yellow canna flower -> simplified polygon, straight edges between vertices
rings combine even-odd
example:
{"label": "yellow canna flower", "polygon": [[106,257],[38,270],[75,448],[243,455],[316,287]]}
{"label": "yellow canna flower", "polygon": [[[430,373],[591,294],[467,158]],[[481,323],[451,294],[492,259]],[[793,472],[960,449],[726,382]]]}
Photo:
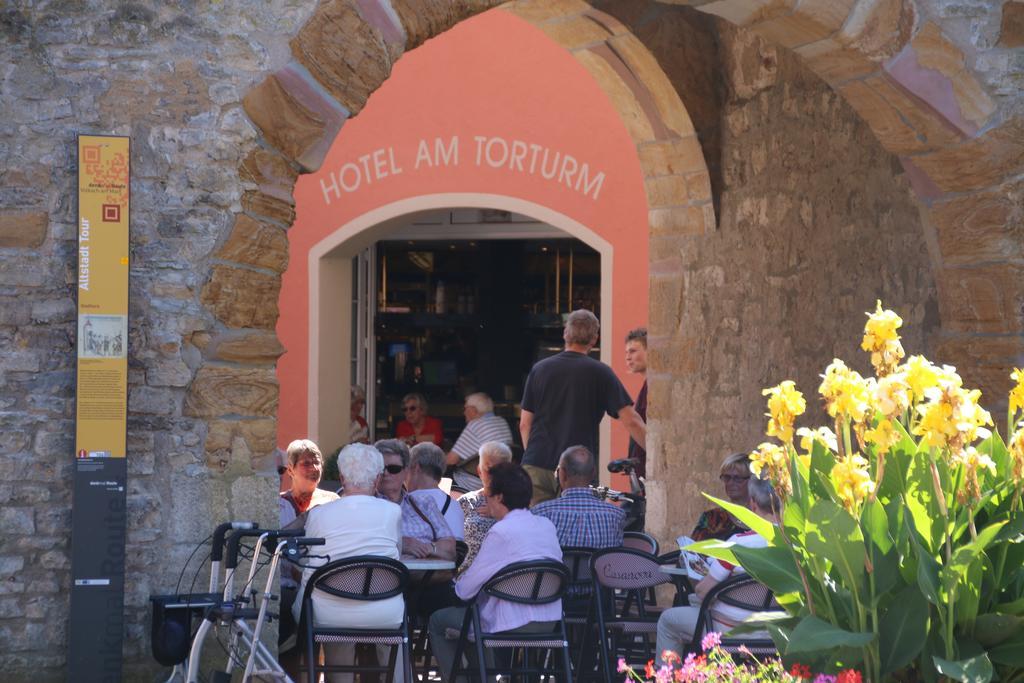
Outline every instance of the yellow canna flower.
{"label": "yellow canna flower", "polygon": [[1016,383],[1009,395],[1009,413],[1011,418],[1016,415],[1017,411],[1024,410],[1024,369],[1016,368],[1011,374],[1011,378]]}
{"label": "yellow canna flower", "polygon": [[993,476],[996,472],[996,466],[989,456],[978,452],[972,445],[962,450],[953,454],[950,461],[951,466],[963,465],[964,469],[964,477],[961,485],[956,492],[958,501],[961,505],[972,504],[981,499],[981,490],[979,478],[979,470],[988,470]]}
{"label": "yellow canna flower", "polygon": [[898,418],[910,406],[911,390],[905,372],[897,372],[878,379],[874,387],[875,406],[882,414],[889,418]]}
{"label": "yellow canna flower", "polygon": [[796,417],[804,413],[806,408],[806,402],[802,393],[797,390],[793,381],[787,380],[774,387],[762,391],[762,395],[769,395],[768,406],[769,412],[765,415],[770,418],[767,427],[767,435],[777,437],[785,443],[793,443],[793,429]]}
{"label": "yellow canna flower", "polygon": [[928,359],[920,355],[915,355],[910,357],[901,369],[904,375],[909,388],[912,402],[917,402],[922,400],[927,389],[938,386],[939,381],[943,374],[941,369],[932,364]]}
{"label": "yellow canna flower", "polygon": [[866,431],[864,437],[867,442],[875,445],[876,449],[876,453],[881,454],[887,453],[901,438],[899,433],[895,428],[891,420],[887,419],[881,419],[875,428]]}
{"label": "yellow canna flower", "polygon": [[1011,437],[1008,446],[1011,461],[1012,465],[1011,470],[1011,475],[1018,487],[1024,485],[1024,421],[1021,421],[1016,431]]}
{"label": "yellow canna flower", "polygon": [[842,360],[835,359],[826,369],[819,391],[825,401],[827,411],[832,418],[840,417],[849,418],[859,423],[864,422],[869,409],[873,383],[862,378],[860,374],[848,368]]}
{"label": "yellow canna flower", "polygon": [[813,444],[816,441],[822,444],[828,449],[834,453],[838,452],[837,436],[827,427],[822,426],[816,429],[812,429],[805,427],[798,429],[796,434],[801,437],[800,445],[803,450],[809,454],[812,450]]}
{"label": "yellow canna flower", "polygon": [[926,389],[925,394],[928,401],[917,408],[922,417],[913,430],[916,435],[923,436],[928,445],[939,448],[948,448],[951,453],[957,453],[979,438],[987,438],[992,433],[984,426],[993,424],[991,415],[978,404],[982,393],[978,390],[964,390],[959,384],[959,376],[953,376],[939,379],[939,386]]}
{"label": "yellow canna flower", "polygon": [[859,455],[852,454],[839,460],[833,467],[831,473],[831,478],[837,494],[847,510],[856,515],[860,505],[874,490],[875,486],[870,474],[867,461]]}
{"label": "yellow canna flower", "polygon": [[789,469],[789,454],[787,448],[768,442],[763,442],[750,455],[750,469],[754,475],[759,477],[768,476],[776,490],[782,498],[788,497],[792,491],[792,486]]}
{"label": "yellow canna flower", "polygon": [[869,319],[865,327],[861,348],[871,354],[871,362],[879,377],[884,377],[893,372],[905,354],[897,331],[903,321],[894,311],[882,309],[881,302],[877,300],[875,313],[867,313]]}

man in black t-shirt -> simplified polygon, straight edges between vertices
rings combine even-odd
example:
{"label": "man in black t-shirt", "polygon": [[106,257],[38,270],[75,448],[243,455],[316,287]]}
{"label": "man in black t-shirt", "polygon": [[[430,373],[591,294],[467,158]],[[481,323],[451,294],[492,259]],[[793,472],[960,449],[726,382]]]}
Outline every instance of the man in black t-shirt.
{"label": "man in black t-shirt", "polygon": [[569,446],[582,445],[594,453],[598,452],[599,438],[598,427],[605,414],[621,421],[635,441],[643,445],[646,440],[646,425],[633,407],[633,402],[621,383],[609,367],[587,355],[598,339],[599,323],[595,315],[588,310],[576,310],[569,315],[564,331],[565,351],[536,363],[528,376],[523,396],[520,430],[525,450],[522,462],[534,484],[532,505],[558,497],[558,484],[554,471],[560,454]]}

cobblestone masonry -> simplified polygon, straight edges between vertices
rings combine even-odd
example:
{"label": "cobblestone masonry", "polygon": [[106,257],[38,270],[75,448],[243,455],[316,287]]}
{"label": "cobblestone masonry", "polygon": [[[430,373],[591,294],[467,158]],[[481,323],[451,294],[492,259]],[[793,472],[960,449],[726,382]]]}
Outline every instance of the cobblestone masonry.
{"label": "cobblestone masonry", "polygon": [[[280,274],[287,265],[286,230],[294,217],[291,190],[298,173],[316,168],[344,119],[356,114],[402,53],[472,14],[498,4],[492,0],[356,0],[160,3],[15,2],[0,8],[0,340],[0,643],[0,665],[6,681],[63,679],[69,573],[70,465],[74,416],[75,134],[100,132],[132,135],[133,209],[129,423],[129,532],[126,656],[128,680],[149,679],[145,597],[173,585],[184,558],[214,520],[243,516],[272,521],[275,480],[270,474],[277,390],[272,366],[282,350],[273,333]],[[663,495],[673,465],[704,473],[685,485],[688,494],[715,486],[710,471],[725,450],[749,445],[761,429],[761,387],[791,375],[809,392],[817,372],[833,353],[856,358],[851,334],[876,295],[898,306],[908,321],[908,346],[961,366],[967,380],[994,396],[1005,392],[1007,370],[1024,352],[1021,202],[1024,114],[1020,2],[931,0],[713,0],[694,10],[653,2],[535,1],[510,8],[567,48],[589,69],[633,127],[651,201],[652,452],[654,528],[666,537],[700,505]]]}

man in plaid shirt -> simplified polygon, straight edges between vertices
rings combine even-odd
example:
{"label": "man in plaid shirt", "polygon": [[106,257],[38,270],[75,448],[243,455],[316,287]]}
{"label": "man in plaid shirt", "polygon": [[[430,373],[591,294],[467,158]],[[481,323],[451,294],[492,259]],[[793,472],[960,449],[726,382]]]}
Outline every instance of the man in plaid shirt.
{"label": "man in plaid shirt", "polygon": [[596,498],[589,488],[590,483],[596,478],[596,464],[594,455],[583,445],[570,446],[561,454],[556,472],[562,489],[559,498],[541,503],[531,508],[534,514],[545,517],[555,525],[561,547],[583,547],[597,549],[622,546],[625,521],[625,512],[619,507]]}

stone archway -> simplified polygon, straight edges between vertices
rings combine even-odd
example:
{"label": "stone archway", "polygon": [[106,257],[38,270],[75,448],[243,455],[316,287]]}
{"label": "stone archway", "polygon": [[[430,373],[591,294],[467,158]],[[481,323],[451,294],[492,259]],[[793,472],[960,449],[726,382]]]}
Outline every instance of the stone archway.
{"label": "stone archway", "polygon": [[[1001,110],[981,86],[962,48],[922,15],[912,0],[761,2],[717,0],[696,6],[793,51],[861,115],[885,149],[897,156],[911,179],[925,216],[926,241],[936,274],[942,328],[934,343],[937,358],[958,364],[967,380],[998,400],[1007,382],[1007,370],[1024,349],[1021,309],[1024,298],[1020,240],[1013,227],[1020,186],[1009,181],[1020,172],[1024,149],[1024,119]],[[276,394],[265,364],[255,370],[246,364],[270,362],[280,350],[271,331],[277,282],[287,260],[284,231],[294,218],[290,192],[298,173],[315,169],[344,121],[360,109],[400,55],[465,18],[498,4],[489,0],[452,3],[439,0],[333,0],[320,3],[313,17],[291,42],[294,61],[253,88],[243,101],[247,112],[262,134],[266,147],[251,152],[239,172],[252,189],[243,196],[243,208],[203,291],[202,300],[228,330],[213,341],[218,351],[209,356],[235,365],[200,368],[190,390],[187,412],[210,421],[213,445],[222,447],[245,435],[246,420],[233,420],[226,435],[214,428],[223,414],[271,417]],[[636,138],[647,181],[651,231],[701,233],[715,224],[707,172],[686,111],[650,53],[616,20],[581,0],[528,1],[505,5],[567,47],[603,86]],[[678,339],[680,320],[670,305],[679,290],[673,264],[651,263],[652,303],[657,306],[658,288],[665,290],[666,310],[652,316],[651,333],[668,349]]]}
{"label": "stone archway", "polygon": [[[383,82],[395,60],[405,51],[494,3],[478,3],[464,12],[437,17],[408,5],[396,5],[393,13],[383,2],[323,2],[291,43],[293,61],[254,87],[242,101],[246,111],[261,132],[266,146],[252,151],[239,167],[239,176],[248,187],[229,237],[215,254],[217,260],[200,298],[225,329],[213,338],[200,340],[208,363],[197,371],[184,407],[188,415],[208,420],[207,461],[214,469],[229,467],[243,452],[258,453],[265,447],[269,419],[277,412],[277,391],[271,364],[283,351],[273,332],[280,279],[288,261],[286,229],[294,222],[293,186],[299,174],[317,170],[344,121],[360,112],[370,94]],[[648,203],[648,221],[652,234],[700,234],[715,227],[710,178],[698,138],[682,101],[653,56],[619,21],[579,0],[555,3],[532,1],[507,5],[508,10],[540,29],[579,60],[607,95],[637,147]],[[656,289],[677,290],[673,273],[666,271],[651,284]]]}

